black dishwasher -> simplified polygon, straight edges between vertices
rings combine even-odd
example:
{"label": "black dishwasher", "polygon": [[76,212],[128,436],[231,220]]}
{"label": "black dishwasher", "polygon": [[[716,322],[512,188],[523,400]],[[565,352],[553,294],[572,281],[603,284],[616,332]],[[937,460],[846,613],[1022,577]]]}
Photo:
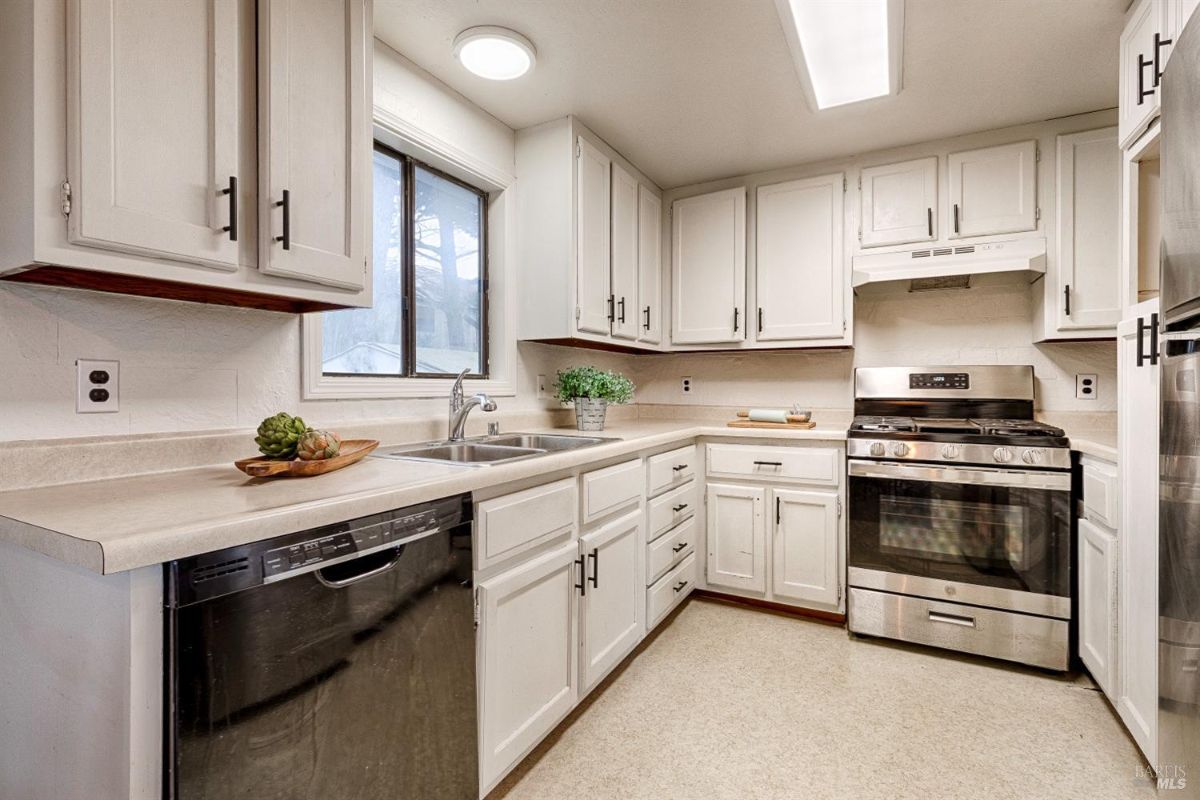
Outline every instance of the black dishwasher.
{"label": "black dishwasher", "polygon": [[462,495],[177,561],[167,565],[165,797],[178,800],[348,800],[439,798],[474,800],[478,797],[475,647],[470,496]]}

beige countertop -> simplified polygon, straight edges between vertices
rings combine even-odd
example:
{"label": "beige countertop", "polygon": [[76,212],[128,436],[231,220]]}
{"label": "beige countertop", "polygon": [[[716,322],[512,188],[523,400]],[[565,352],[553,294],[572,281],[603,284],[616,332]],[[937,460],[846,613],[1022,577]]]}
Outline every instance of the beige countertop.
{"label": "beige countertop", "polygon": [[0,538],[94,572],[115,573],[359,517],[443,497],[519,481],[705,437],[838,441],[846,439],[845,425],[793,431],[732,429],[708,420],[637,420],[612,422],[601,436],[619,437],[620,441],[493,466],[479,467],[371,458],[345,470],[310,479],[249,479],[229,464],[0,492]]}
{"label": "beige countertop", "polygon": [[1082,454],[1092,456],[1114,464],[1118,463],[1117,430],[1083,430],[1075,432],[1068,432],[1068,436],[1072,449]]}

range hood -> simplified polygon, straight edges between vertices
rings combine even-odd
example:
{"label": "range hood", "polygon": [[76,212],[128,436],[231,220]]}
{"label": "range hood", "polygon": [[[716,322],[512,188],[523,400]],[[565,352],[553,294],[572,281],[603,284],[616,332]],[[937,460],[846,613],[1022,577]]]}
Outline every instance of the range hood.
{"label": "range hood", "polygon": [[854,287],[883,282],[1009,272],[1046,273],[1046,239],[1039,236],[1008,241],[989,242],[983,244],[927,247],[913,250],[855,256],[852,260],[852,283]]}

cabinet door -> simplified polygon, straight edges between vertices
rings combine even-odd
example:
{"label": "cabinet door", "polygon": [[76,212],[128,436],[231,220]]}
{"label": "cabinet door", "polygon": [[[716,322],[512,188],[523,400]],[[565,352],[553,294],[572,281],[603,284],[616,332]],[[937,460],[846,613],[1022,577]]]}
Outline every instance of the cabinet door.
{"label": "cabinet door", "polygon": [[948,155],[950,210],[950,239],[1037,230],[1036,170],[1037,144],[1033,140]]}
{"label": "cabinet door", "polygon": [[260,0],[259,9],[259,158],[260,268],[264,273],[357,290],[367,285],[371,211],[370,65],[371,27],[368,20],[368,0]]}
{"label": "cabinet door", "polygon": [[765,488],[715,484],[709,484],[707,488],[707,543],[708,549],[707,584],[763,593],[766,589],[765,566],[765,552],[766,542],[763,509],[766,492]]}
{"label": "cabinet door", "polygon": [[1117,128],[1108,128],[1058,137],[1056,186],[1057,256],[1054,268],[1058,274],[1057,325],[1059,330],[1090,328],[1114,328],[1120,320],[1122,308],[1120,292],[1120,252],[1121,152],[1117,143]]}
{"label": "cabinet door", "polygon": [[611,207],[611,266],[612,294],[614,298],[612,332],[613,337],[630,340],[637,339],[640,327],[638,311],[638,264],[639,248],[638,225],[639,221],[637,180],[615,162],[612,166]]}
{"label": "cabinet door", "polygon": [[582,137],[577,140],[576,189],[577,331],[606,335],[611,333],[612,301],[610,274],[610,199],[611,159]]}
{"label": "cabinet door", "polygon": [[[1122,322],[1119,328],[1118,353],[1119,503],[1120,525],[1117,710],[1147,759],[1157,764],[1158,646],[1159,527],[1158,523],[1159,471],[1158,467],[1160,368],[1145,361],[1137,366],[1138,336],[1137,317]],[[1157,299],[1134,307],[1148,325],[1151,314],[1158,312]],[[1150,353],[1149,332],[1141,335],[1143,352]]]}
{"label": "cabinet door", "polygon": [[773,489],[772,590],[774,596],[813,605],[836,607],[840,598],[840,577],[838,560],[838,498],[835,492],[804,491]]}
{"label": "cabinet door", "polygon": [[1106,695],[1112,696],[1114,669],[1115,604],[1116,596],[1116,537],[1085,518],[1078,520],[1079,608],[1079,656]]}
{"label": "cabinet door", "polygon": [[745,257],[746,197],[744,187],[676,200],[673,205],[673,237],[672,260],[673,308],[672,342],[679,344],[731,342],[745,340]]}
{"label": "cabinet door", "polygon": [[757,192],[756,329],[758,341],[842,338],[844,331],[843,175],[839,174],[760,187]]}
{"label": "cabinet door", "polygon": [[642,514],[640,508],[580,538],[579,549],[585,565],[586,589],[581,601],[580,625],[581,681],[584,693],[593,687],[636,646],[645,628],[645,583],[643,575],[643,560],[644,550]]}
{"label": "cabinet door", "polygon": [[69,42],[69,176],[73,202],[67,231],[71,242],[234,270],[238,267],[237,230],[231,229],[231,212],[254,198],[253,188],[238,184],[233,194],[224,194],[239,177],[239,82],[243,73],[239,50],[241,31],[237,0],[71,0]]}
{"label": "cabinet door", "polygon": [[638,199],[638,309],[639,341],[651,344],[659,344],[662,340],[661,285],[662,281],[661,258],[662,236],[661,199],[645,186],[639,186]]}
{"label": "cabinet door", "polygon": [[900,163],[865,168],[861,174],[861,246],[864,248],[936,240],[937,186],[937,160],[935,156]]}
{"label": "cabinet door", "polygon": [[577,581],[581,572],[577,562],[578,544],[572,541],[521,566],[479,584],[480,627],[478,635],[480,674],[479,686],[481,786],[489,786],[561,720],[573,708],[577,695]]}
{"label": "cabinet door", "polygon": [[[1119,41],[1119,104],[1118,126],[1121,146],[1126,147],[1141,133],[1158,113],[1159,105],[1156,77],[1154,73],[1155,47],[1155,34],[1164,39],[1164,15],[1163,0],[1141,0],[1128,13],[1125,27]],[[1160,52],[1160,69],[1165,67],[1167,52]]]}
{"label": "cabinet door", "polygon": [[[1165,6],[1165,23],[1163,35],[1176,42],[1200,4],[1200,0],[1164,0]],[[1160,55],[1160,68],[1164,69],[1170,58],[1170,53],[1173,49],[1173,44],[1164,48],[1165,52]]]}

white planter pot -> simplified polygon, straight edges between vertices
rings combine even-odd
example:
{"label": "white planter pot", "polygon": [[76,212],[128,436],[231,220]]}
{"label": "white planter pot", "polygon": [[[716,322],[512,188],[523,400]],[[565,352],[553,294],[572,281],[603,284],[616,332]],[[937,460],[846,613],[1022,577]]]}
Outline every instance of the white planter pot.
{"label": "white planter pot", "polygon": [[577,422],[577,429],[581,431],[602,431],[604,428],[607,404],[606,400],[594,398],[574,398]]}

